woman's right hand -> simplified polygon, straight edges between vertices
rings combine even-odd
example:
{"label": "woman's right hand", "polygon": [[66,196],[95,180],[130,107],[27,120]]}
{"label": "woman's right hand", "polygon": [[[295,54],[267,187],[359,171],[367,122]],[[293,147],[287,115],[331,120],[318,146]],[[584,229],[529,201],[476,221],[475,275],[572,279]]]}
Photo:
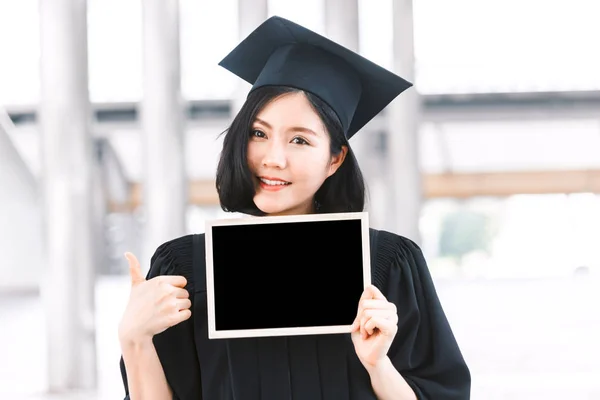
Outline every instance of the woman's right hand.
{"label": "woman's right hand", "polygon": [[131,252],[124,255],[128,259],[131,282],[131,290],[129,300],[119,326],[119,338],[122,343],[134,343],[147,340],[173,326],[191,317],[189,293],[185,288],[187,282],[184,276],[157,276],[147,281],[142,274],[139,262]]}

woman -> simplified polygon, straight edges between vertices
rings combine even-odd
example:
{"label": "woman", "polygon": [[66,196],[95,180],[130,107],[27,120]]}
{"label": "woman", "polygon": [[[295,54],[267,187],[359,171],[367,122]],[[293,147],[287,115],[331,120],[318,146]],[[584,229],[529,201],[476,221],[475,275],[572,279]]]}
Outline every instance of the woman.
{"label": "woman", "polygon": [[[209,340],[207,334],[206,292],[204,282],[203,235],[186,235],[163,244],[155,251],[147,277],[142,277],[136,257],[128,253],[132,283],[131,296],[118,330],[122,351],[121,368],[127,399],[144,399],[295,399],[436,399],[468,399],[470,395],[470,373],[443,312],[421,251],[414,242],[392,233],[370,229],[376,239],[371,242],[373,284],[366,288],[357,306],[357,314],[350,335],[340,334]],[[362,175],[347,141],[401,92],[412,84],[329,40],[285,19],[272,17],[255,30],[219,64],[254,85],[245,103],[227,131],[217,172],[217,188],[223,210],[259,216],[363,211],[365,190]]]}

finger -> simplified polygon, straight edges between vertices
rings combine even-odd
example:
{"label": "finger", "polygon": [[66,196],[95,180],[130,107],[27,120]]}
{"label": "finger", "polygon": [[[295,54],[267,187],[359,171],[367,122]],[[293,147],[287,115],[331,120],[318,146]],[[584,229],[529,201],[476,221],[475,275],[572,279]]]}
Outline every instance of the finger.
{"label": "finger", "polygon": [[387,319],[392,319],[397,315],[388,309],[367,309],[369,310],[364,310],[362,314],[362,319],[365,320],[374,317],[381,317]]}
{"label": "finger", "polygon": [[182,309],[182,310],[178,312],[173,315],[171,321],[170,326],[173,326],[178,324],[190,318],[191,316],[191,310],[189,309]]}
{"label": "finger", "polygon": [[132,286],[136,285],[146,280],[142,273],[140,264],[138,260],[135,255],[129,252],[125,252],[125,256],[128,261],[129,265],[129,270],[131,281]]}
{"label": "finger", "polygon": [[361,333],[363,334],[363,338],[373,334],[373,328],[369,329],[369,321],[374,319],[377,321],[383,320],[387,321],[393,325],[397,325],[398,319],[397,314],[389,311],[391,310],[365,310],[362,315],[360,319]]}
{"label": "finger", "polygon": [[368,291],[372,294],[372,298],[379,300],[387,300],[386,298],[382,293],[376,286],[371,284],[367,288]]}
{"label": "finger", "polygon": [[351,332],[353,332],[357,331],[360,327],[360,314],[357,314],[357,315],[354,320],[351,326]]}
{"label": "finger", "polygon": [[386,335],[391,335],[395,334],[397,328],[397,324],[390,320],[379,316],[370,318],[364,325],[366,331],[371,336],[374,332],[376,328],[382,333]]}
{"label": "finger", "polygon": [[373,297],[373,295],[369,288],[370,285],[365,287],[359,300],[359,302],[365,299],[369,299]]}
{"label": "finger", "polygon": [[180,288],[176,286],[173,292],[174,296],[179,299],[185,299],[189,298],[189,292],[185,289]]}
{"label": "finger", "polygon": [[369,332],[367,329],[367,322],[373,317],[369,316],[368,316],[363,313],[360,320],[361,330],[362,337],[366,339],[368,335],[372,334],[372,332]]}
{"label": "finger", "polygon": [[[361,308],[361,304],[364,300],[369,299],[372,297],[372,293],[365,287],[359,299],[357,310],[357,314],[355,319],[352,325],[352,331],[358,330],[360,327],[360,322]],[[362,333],[362,328],[361,331]]]}
{"label": "finger", "polygon": [[361,309],[359,313],[355,319],[356,324],[364,325],[366,321],[370,318],[374,316],[381,316],[390,319],[397,318],[396,311],[388,307],[386,308],[377,308]]}
{"label": "finger", "polygon": [[[375,314],[369,314],[365,315],[366,310],[381,310],[384,315],[388,318],[397,319],[397,310],[395,304],[382,300],[365,299],[361,301],[355,320],[356,325],[364,324],[364,319]],[[354,323],[352,328],[355,328]]]}
{"label": "finger", "polygon": [[177,311],[179,311],[191,308],[191,301],[188,299],[177,299],[176,303],[176,307]]}
{"label": "finger", "polygon": [[179,288],[183,288],[187,285],[187,281],[185,277],[177,275],[160,275],[162,276],[157,276],[156,279],[161,283],[165,283],[173,286]]}
{"label": "finger", "polygon": [[385,300],[366,299],[361,301],[359,306],[360,310],[359,311],[363,310],[372,309],[378,309],[395,310],[395,305]]}

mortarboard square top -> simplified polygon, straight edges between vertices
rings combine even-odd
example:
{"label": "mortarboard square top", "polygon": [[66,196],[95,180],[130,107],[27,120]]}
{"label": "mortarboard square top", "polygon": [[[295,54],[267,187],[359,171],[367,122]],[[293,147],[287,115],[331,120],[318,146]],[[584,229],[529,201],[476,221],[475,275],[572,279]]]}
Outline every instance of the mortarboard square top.
{"label": "mortarboard square top", "polygon": [[268,19],[259,26],[234,48],[219,64],[226,69],[253,85],[250,93],[258,87],[276,85],[289,86],[312,93],[320,98],[334,110],[342,123],[346,137],[349,139],[373,118],[401,93],[413,85],[408,81],[333,41],[289,20],[275,16]]}

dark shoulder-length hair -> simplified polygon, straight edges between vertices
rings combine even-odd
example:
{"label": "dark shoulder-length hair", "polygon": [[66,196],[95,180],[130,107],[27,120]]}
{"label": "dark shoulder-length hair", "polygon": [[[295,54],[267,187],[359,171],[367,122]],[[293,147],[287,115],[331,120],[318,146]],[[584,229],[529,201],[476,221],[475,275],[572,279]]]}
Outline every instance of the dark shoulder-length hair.
{"label": "dark shoulder-length hair", "polygon": [[252,91],[227,130],[223,131],[225,135],[216,175],[216,187],[222,209],[228,212],[237,212],[258,216],[266,215],[254,204],[255,188],[255,180],[248,166],[247,149],[252,126],[258,113],[271,101],[284,94],[296,92],[303,92],[323,123],[330,137],[330,155],[338,155],[342,150],[342,145],[348,148],[344,162],[333,175],[327,178],[315,195],[316,213],[353,212],[363,211],[365,203],[365,184],[363,176],[336,113],[326,103],[316,96],[298,89],[284,86],[265,86]]}

